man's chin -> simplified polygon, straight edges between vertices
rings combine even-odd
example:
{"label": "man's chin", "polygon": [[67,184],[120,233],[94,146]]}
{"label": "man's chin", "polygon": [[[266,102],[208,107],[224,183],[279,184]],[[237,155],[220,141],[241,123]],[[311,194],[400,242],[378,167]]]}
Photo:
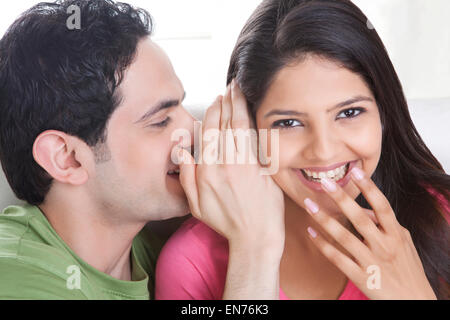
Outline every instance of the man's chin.
{"label": "man's chin", "polygon": [[184,196],[184,199],[177,199],[172,201],[167,207],[163,209],[163,213],[160,218],[159,220],[167,220],[176,218],[180,218],[189,215],[191,211],[189,207],[187,199]]}

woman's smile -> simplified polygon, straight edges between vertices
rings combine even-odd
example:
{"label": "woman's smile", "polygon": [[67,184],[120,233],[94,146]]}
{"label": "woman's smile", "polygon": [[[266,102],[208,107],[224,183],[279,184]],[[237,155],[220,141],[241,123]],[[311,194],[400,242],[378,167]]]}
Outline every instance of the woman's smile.
{"label": "woman's smile", "polygon": [[350,161],[348,162],[340,162],[326,167],[322,167],[294,168],[292,169],[297,176],[303,184],[314,191],[324,192],[321,186],[321,179],[326,178],[330,179],[334,181],[342,187],[345,187],[350,180],[350,176],[349,173],[354,166],[356,165],[357,161]]}

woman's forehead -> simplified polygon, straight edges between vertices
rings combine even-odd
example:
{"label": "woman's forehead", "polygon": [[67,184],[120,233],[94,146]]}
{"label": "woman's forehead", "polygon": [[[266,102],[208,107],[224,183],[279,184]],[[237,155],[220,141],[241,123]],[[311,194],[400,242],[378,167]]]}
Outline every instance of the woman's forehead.
{"label": "woman's forehead", "polygon": [[360,75],[345,68],[330,60],[314,57],[309,57],[296,64],[287,66],[280,70],[275,76],[260,106],[261,111],[264,113],[264,109],[279,108],[284,108],[307,109],[312,108],[315,110],[327,110],[331,107],[355,97],[362,96],[374,99],[373,95],[364,80]]}

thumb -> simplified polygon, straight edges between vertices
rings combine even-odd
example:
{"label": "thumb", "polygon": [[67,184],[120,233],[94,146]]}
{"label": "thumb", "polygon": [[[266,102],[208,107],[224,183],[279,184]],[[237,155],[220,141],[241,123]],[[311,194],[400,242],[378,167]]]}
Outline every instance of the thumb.
{"label": "thumb", "polygon": [[196,165],[194,160],[190,153],[186,150],[180,147],[177,152],[177,158],[180,169],[179,177],[181,185],[185,192],[189,205],[192,214],[197,218],[200,216],[199,203],[198,191],[196,177]]}

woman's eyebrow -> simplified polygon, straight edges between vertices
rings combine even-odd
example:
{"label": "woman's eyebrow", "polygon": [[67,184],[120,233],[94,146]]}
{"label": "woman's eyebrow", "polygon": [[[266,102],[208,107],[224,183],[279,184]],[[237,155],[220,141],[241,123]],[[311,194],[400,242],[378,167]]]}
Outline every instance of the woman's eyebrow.
{"label": "woman's eyebrow", "polygon": [[[344,101],[337,104],[333,107],[327,110],[327,114],[328,113],[336,109],[341,108],[345,106],[350,105],[357,102],[364,101],[368,101],[372,102],[375,101],[371,98],[366,96],[356,96],[345,101]],[[299,112],[294,110],[286,110],[276,109],[267,113],[264,117],[265,118],[266,118],[273,115],[292,116],[308,116],[308,114],[303,112]]]}
{"label": "woman's eyebrow", "polygon": [[327,112],[330,112],[336,109],[341,108],[345,106],[350,105],[357,102],[364,101],[368,101],[372,102],[375,101],[371,98],[366,96],[356,96],[352,98],[347,100],[340,103],[339,103],[330,109],[327,110]]}

